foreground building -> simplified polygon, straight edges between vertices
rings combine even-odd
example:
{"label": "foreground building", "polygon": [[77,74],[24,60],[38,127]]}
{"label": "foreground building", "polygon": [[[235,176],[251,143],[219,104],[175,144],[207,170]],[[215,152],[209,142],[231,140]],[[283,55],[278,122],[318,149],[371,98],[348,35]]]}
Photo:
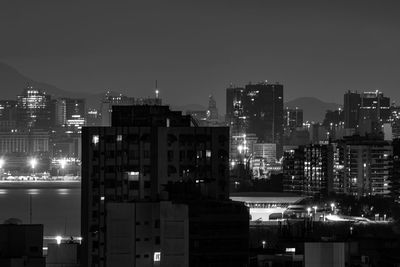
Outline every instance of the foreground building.
{"label": "foreground building", "polygon": [[0,225],[0,266],[5,267],[46,267],[45,260],[43,256],[43,225],[29,224],[30,225],[20,224],[20,221],[16,219],[8,219],[5,224]]}
{"label": "foreground building", "polygon": [[225,127],[194,127],[190,116],[184,116],[179,112],[170,111],[167,106],[114,106],[112,113],[112,127],[89,127],[83,129],[82,142],[82,208],[83,266],[226,266],[242,266],[247,263],[248,211],[244,205],[229,200],[229,178],[228,173],[229,155],[229,129]]}

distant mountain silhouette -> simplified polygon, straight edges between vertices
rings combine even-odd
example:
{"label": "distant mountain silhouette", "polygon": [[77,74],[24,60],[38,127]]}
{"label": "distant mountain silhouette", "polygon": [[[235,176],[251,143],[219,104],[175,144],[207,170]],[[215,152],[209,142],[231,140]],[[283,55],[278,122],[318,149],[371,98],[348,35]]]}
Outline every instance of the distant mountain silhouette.
{"label": "distant mountain silhouette", "polygon": [[300,97],[285,103],[285,107],[293,108],[297,107],[303,110],[303,116],[304,121],[322,122],[325,116],[326,110],[334,110],[338,109],[341,105],[334,103],[324,102],[317,98],[313,97]]}
{"label": "distant mountain silhouette", "polygon": [[16,99],[16,96],[22,92],[25,87],[29,84],[35,87],[39,88],[43,90],[47,93],[53,96],[58,97],[81,97],[85,98],[89,95],[87,94],[76,92],[71,92],[59,89],[56,86],[41,82],[35,81],[23,75],[19,71],[12,67],[6,64],[0,62],[0,99]]}
{"label": "distant mountain silhouette", "polygon": [[100,100],[104,97],[105,92],[103,93],[89,94],[91,93],[78,92],[63,90],[53,85],[42,82],[39,82],[32,79],[23,75],[16,69],[4,63],[0,63],[0,99],[9,99],[11,100],[16,99],[18,94],[22,93],[23,90],[28,84],[43,90],[48,94],[55,98],[57,97],[61,97],[82,98],[86,99],[87,106],[93,108],[98,108],[100,104]]}
{"label": "distant mountain silhouette", "polygon": [[[28,84],[43,90],[47,93],[54,97],[63,97],[82,98],[86,99],[87,107],[94,108],[99,108],[101,99],[104,97],[105,93],[98,93],[92,94],[88,93],[63,90],[53,85],[37,81],[23,75],[16,69],[4,63],[0,63],[0,99],[16,99],[18,94],[20,94],[27,85]],[[326,110],[336,110],[341,105],[334,103],[327,103],[313,97],[302,97],[287,102],[284,106],[293,108],[297,107],[304,110],[304,120],[314,121],[318,121],[322,122],[325,115]],[[184,114],[188,110],[206,110],[206,107],[198,104],[189,104],[180,106],[172,105],[170,109],[177,110],[181,110]]]}

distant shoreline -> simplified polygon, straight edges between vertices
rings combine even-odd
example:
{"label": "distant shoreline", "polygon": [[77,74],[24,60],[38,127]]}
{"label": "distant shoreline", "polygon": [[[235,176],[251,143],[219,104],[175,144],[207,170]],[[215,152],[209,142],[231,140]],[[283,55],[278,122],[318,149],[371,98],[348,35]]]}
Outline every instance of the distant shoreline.
{"label": "distant shoreline", "polygon": [[0,181],[0,189],[34,189],[47,188],[51,189],[52,188],[56,189],[63,188],[80,188],[81,186],[81,181]]}

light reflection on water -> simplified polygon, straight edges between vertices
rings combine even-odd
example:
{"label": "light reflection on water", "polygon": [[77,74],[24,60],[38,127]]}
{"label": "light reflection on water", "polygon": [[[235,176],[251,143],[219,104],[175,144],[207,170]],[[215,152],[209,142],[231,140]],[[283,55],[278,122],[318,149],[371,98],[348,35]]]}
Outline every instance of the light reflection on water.
{"label": "light reflection on water", "polygon": [[58,194],[61,195],[68,195],[70,191],[70,189],[63,188],[61,189],[57,189]]}
{"label": "light reflection on water", "polygon": [[40,193],[40,189],[27,189],[27,194],[30,195],[36,195]]}
{"label": "light reflection on water", "polygon": [[44,224],[44,234],[53,236],[66,232],[67,236],[80,236],[80,188],[76,186],[64,185],[55,186],[30,188],[27,186],[10,186],[2,189],[0,183],[0,224],[10,218],[18,218],[24,223],[29,223],[30,203],[32,206],[32,224]]}

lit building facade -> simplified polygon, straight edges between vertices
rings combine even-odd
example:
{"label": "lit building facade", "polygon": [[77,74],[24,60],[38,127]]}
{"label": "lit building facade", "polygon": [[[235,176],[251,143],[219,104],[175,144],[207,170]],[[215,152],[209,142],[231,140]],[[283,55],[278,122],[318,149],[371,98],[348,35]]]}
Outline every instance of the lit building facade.
{"label": "lit building facade", "polygon": [[288,150],[284,152],[282,168],[283,168],[283,191],[298,194],[300,195],[303,194],[304,174],[304,161],[305,159],[304,150],[302,147],[300,148]]}
{"label": "lit building facade", "polygon": [[277,146],[277,155],[279,158],[282,154],[283,122],[283,85],[279,84],[270,84],[266,83],[250,84],[246,85],[245,88],[236,88],[232,87],[227,89],[226,94],[227,103],[226,106],[226,119],[228,124],[231,128],[231,135],[255,134],[261,143],[275,143]]}
{"label": "lit building facade", "polygon": [[283,187],[285,192],[291,192],[309,196],[326,196],[333,192],[333,149],[331,145],[324,145],[312,144],[307,146],[302,146],[296,149],[287,151],[284,153],[283,164]]}
{"label": "lit building facade", "polygon": [[393,149],[390,143],[381,139],[356,136],[344,138],[344,171],[345,169],[344,189],[345,193],[361,197],[363,196],[376,195],[388,195],[390,192],[390,182],[392,163],[393,165],[392,158]]}
{"label": "lit building facade", "polygon": [[31,86],[26,87],[22,94],[17,96],[17,100],[18,118],[17,124],[19,128],[34,128],[49,129],[53,124],[52,116],[51,111],[51,97],[44,92]]}

